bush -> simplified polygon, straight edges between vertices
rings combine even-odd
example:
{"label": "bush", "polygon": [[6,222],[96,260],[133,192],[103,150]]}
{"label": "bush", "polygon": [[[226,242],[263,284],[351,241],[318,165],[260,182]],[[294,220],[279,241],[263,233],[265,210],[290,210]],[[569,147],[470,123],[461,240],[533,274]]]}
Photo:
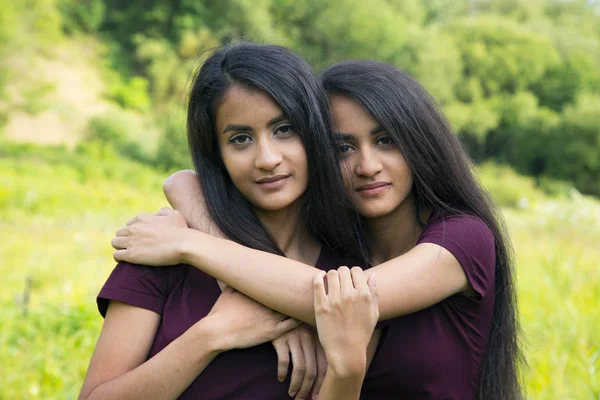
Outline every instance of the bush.
{"label": "bush", "polygon": [[537,188],[533,179],[528,177],[518,175],[514,170],[507,166],[503,166],[489,162],[482,165],[479,169],[479,177],[481,182],[491,195],[497,205],[501,207],[512,208],[527,208],[535,202],[545,197],[543,193]]}
{"label": "bush", "polygon": [[166,171],[171,171],[183,169],[189,169],[193,167],[189,153],[186,133],[184,113],[178,110],[173,110],[168,116],[163,124],[163,133],[159,140],[159,144],[157,150],[155,158],[156,166]]}
{"label": "bush", "polygon": [[116,112],[110,112],[103,115],[93,117],[89,120],[84,139],[83,144],[95,143],[97,142],[104,146],[109,146],[118,154],[124,157],[147,164],[153,161],[148,152],[142,147],[143,139],[146,139],[140,131],[144,130],[140,120],[129,115]]}
{"label": "bush", "polygon": [[135,76],[125,83],[122,79],[116,79],[109,89],[109,97],[122,107],[143,111],[149,109],[151,102],[148,92],[149,83],[144,77]]}
{"label": "bush", "polygon": [[68,33],[82,32],[87,33],[97,32],[104,19],[105,7],[104,0],[61,0],[58,6],[62,19],[63,30]]}

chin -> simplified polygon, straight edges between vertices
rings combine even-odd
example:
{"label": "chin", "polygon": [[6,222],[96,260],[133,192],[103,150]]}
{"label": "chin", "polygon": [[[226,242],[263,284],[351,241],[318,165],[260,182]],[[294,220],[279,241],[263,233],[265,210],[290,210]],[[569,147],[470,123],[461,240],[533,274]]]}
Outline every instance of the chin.
{"label": "chin", "polygon": [[369,208],[365,207],[359,209],[359,214],[364,218],[371,219],[384,217],[390,213],[390,210],[378,208]]}
{"label": "chin", "polygon": [[265,211],[274,212],[282,210],[293,205],[296,199],[292,200],[280,200],[269,202],[260,202],[254,203],[255,207],[259,208]]}

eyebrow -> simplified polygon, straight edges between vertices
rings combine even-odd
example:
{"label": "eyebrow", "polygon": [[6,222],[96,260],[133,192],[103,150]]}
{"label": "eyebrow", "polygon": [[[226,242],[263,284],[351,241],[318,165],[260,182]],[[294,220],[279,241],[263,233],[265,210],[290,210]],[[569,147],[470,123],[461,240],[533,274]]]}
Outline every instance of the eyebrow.
{"label": "eyebrow", "polygon": [[[252,130],[252,127],[248,125],[228,124],[221,133],[223,134],[230,131],[248,131]],[[287,117],[283,114],[280,115],[275,117],[268,121],[266,125],[268,127],[270,127],[274,125],[287,119]]]}
{"label": "eyebrow", "polygon": [[[336,140],[347,141],[354,139],[354,135],[349,133],[341,132],[336,132],[335,131],[334,136]],[[386,130],[381,126],[379,125],[373,129],[369,132],[371,136],[372,135],[376,135]]]}
{"label": "eyebrow", "polygon": [[380,133],[386,130],[380,125],[378,125],[378,126],[371,130],[370,133],[371,135],[375,135]]}
{"label": "eyebrow", "polygon": [[351,134],[342,132],[335,132],[334,135],[334,139],[337,141],[349,141],[353,139],[355,137]]}

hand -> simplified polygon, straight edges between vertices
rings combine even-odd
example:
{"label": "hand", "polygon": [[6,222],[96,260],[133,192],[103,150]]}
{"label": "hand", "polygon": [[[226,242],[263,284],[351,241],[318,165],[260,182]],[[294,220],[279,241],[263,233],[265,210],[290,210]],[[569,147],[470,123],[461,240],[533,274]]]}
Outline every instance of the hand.
{"label": "hand", "polygon": [[299,326],[301,322],[274,311],[253,300],[228,286],[224,288],[217,301],[206,318],[210,318],[212,326],[220,333],[219,338],[221,344],[217,347],[222,351],[252,347],[272,340]]}
{"label": "hand", "polygon": [[289,391],[289,395],[297,400],[302,400],[306,399],[312,387],[314,395],[317,393],[323,381],[327,366],[323,351],[318,341],[316,333],[304,325],[298,327],[289,331],[276,339],[271,341],[278,355],[278,381],[283,382],[287,376],[291,355],[293,366]]}
{"label": "hand", "polygon": [[[373,274],[367,282],[363,271],[356,266],[350,270],[346,267],[342,267],[337,270],[330,270],[326,275],[324,271],[314,278],[314,302],[316,323],[320,341],[326,353],[329,366],[338,371],[364,371],[366,367],[366,350],[379,317],[378,304],[378,295]],[[327,282],[323,279],[327,276]]]}
{"label": "hand", "polygon": [[115,261],[124,261],[139,264],[159,266],[180,264],[179,260],[181,244],[185,239],[188,229],[187,224],[179,212],[167,208],[163,208],[153,215],[141,214],[127,222],[126,226],[118,230],[111,243],[116,250],[113,254]]}

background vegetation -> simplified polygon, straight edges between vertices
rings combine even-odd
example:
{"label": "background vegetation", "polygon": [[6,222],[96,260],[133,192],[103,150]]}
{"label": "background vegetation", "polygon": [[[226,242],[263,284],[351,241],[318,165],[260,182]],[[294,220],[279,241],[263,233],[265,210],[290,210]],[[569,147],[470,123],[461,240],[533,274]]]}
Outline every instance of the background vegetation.
{"label": "background vegetation", "polygon": [[600,194],[600,3],[595,0],[328,0],[151,0],[123,2],[114,0],[0,0],[0,247],[0,272],[3,276],[0,306],[0,399],[75,399],[102,322],[93,299],[112,268],[110,239],[116,229],[137,212],[152,211],[165,204],[159,188],[167,172],[188,166],[183,109],[187,82],[207,50],[230,40],[245,39],[289,45],[318,68],[346,58],[374,58],[394,64],[413,74],[437,99],[478,164],[482,180],[505,211],[518,259],[520,305],[530,367],[525,373],[529,399],[600,399],[600,279],[597,264],[600,259],[600,202],[593,197]]}

